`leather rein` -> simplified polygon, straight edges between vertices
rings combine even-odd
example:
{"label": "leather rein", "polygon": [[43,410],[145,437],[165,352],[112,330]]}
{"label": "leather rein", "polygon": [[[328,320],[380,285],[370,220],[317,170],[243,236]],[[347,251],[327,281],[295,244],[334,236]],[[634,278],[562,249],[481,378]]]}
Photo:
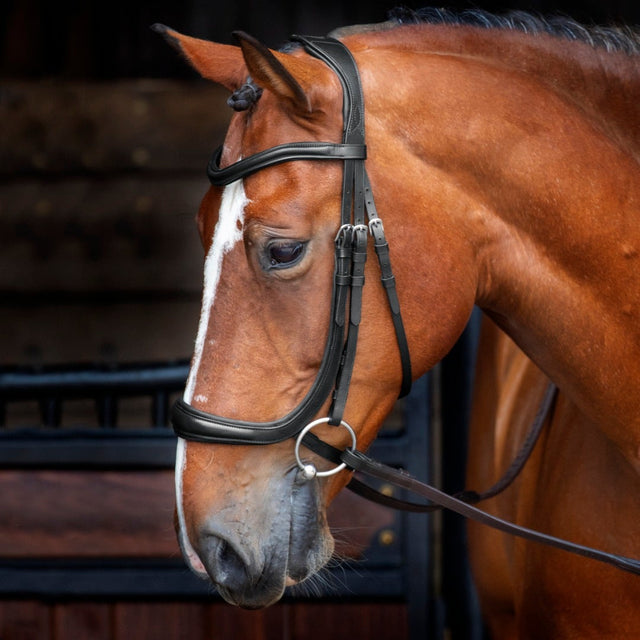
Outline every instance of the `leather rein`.
{"label": "leather rein", "polygon": [[[335,239],[335,262],[329,331],[321,364],[313,386],[298,406],[281,419],[263,423],[237,420],[215,415],[196,409],[183,400],[178,400],[172,410],[172,423],[177,436],[193,441],[229,444],[271,444],[296,437],[295,452],[301,482],[334,474],[346,468],[405,489],[428,500],[427,504],[406,501],[382,494],[354,477],[347,487],[364,497],[389,507],[416,512],[426,512],[444,508],[502,531],[607,563],[640,575],[640,561],[615,555],[580,545],[513,524],[482,511],[471,504],[496,495],[511,484],[525,464],[552,409],[557,393],[555,386],[550,384],[538,413],[521,450],[500,480],[488,490],[480,494],[468,491],[450,495],[417,480],[405,472],[379,463],[356,449],[356,434],[343,418],[355,357],[361,314],[368,235],[372,236],[397,339],[402,369],[401,397],[409,393],[412,378],[409,350],[401,315],[383,224],[377,212],[365,166],[366,152],[364,118],[364,100],[357,66],[348,49],[338,40],[331,38],[292,36],[309,54],[325,62],[339,77],[343,91],[343,143],[303,142],[283,144],[255,154],[224,168],[220,167],[222,147],[215,151],[206,170],[212,185],[224,186],[267,167],[295,160],[339,160],[344,162],[340,226]],[[319,422],[344,427],[351,434],[352,446],[342,451],[320,440],[311,431]],[[338,466],[329,471],[317,471],[314,465],[304,463],[299,455],[301,444]],[[331,404],[328,417],[313,420],[330,396]]]}

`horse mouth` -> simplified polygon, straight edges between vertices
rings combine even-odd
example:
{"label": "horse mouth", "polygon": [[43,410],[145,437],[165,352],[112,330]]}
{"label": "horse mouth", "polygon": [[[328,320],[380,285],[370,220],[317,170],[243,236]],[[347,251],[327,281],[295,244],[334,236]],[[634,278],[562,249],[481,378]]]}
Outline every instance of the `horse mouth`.
{"label": "horse mouth", "polygon": [[[297,468],[286,474],[279,488],[288,490],[270,494],[283,496],[274,501],[269,519],[253,522],[240,522],[237,517],[224,522],[221,511],[211,516],[198,537],[193,548],[183,538],[182,531],[179,537],[183,555],[190,569],[201,578],[210,579],[218,592],[228,603],[248,609],[258,609],[272,605],[282,597],[286,588],[296,586],[314,574],[324,566],[333,553],[333,540],[326,524],[324,507],[321,503],[318,481],[296,483]],[[224,509],[225,514],[231,513],[230,509]]]}
{"label": "horse mouth", "polygon": [[[325,562],[324,557],[320,562],[316,562],[314,552],[302,558],[293,560],[298,550],[291,544],[280,551],[275,549],[266,552],[271,558],[261,567],[254,567],[246,560],[239,559],[241,555],[225,541],[221,540],[215,543],[215,559],[203,575],[211,579],[220,595],[229,603],[245,609],[258,609],[267,607],[279,601],[287,588],[296,586],[314,574]],[[289,571],[292,560],[295,565],[294,575]]]}

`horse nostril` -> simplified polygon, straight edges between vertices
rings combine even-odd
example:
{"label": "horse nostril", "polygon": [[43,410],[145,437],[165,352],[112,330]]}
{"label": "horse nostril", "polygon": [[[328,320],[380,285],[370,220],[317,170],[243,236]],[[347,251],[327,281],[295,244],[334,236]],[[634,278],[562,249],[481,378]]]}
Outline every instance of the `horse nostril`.
{"label": "horse nostril", "polygon": [[223,565],[236,560],[237,556],[229,544],[225,540],[221,540],[218,546],[217,553],[217,560],[220,565]]}
{"label": "horse nostril", "polygon": [[248,580],[248,573],[246,564],[239,554],[231,544],[225,540],[212,535],[207,544],[209,553],[207,554],[208,560],[207,564],[210,575],[215,583],[222,587],[232,590],[242,589],[246,587]]}
{"label": "horse nostril", "polygon": [[221,569],[236,571],[240,569],[244,570],[244,566],[238,555],[230,544],[226,540],[221,540],[219,546],[218,544],[217,556],[216,560]]}

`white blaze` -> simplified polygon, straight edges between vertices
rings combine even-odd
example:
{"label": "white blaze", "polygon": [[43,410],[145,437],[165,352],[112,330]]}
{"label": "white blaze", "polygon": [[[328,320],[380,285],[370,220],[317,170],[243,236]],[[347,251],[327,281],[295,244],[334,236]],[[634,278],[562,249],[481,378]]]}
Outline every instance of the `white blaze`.
{"label": "white blaze", "polygon": [[218,222],[215,228],[212,243],[204,265],[204,280],[202,305],[199,326],[195,343],[193,360],[184,395],[184,402],[191,403],[202,355],[211,312],[213,306],[222,268],[223,256],[229,251],[242,239],[242,227],[244,220],[244,210],[248,201],[244,190],[243,181],[238,180],[225,187],[222,198]]}
{"label": "white blaze", "polygon": [[[238,180],[225,187],[221,203],[218,222],[215,228],[211,246],[204,265],[204,280],[201,313],[192,363],[183,398],[186,403],[191,404],[203,353],[206,335],[220,277],[224,255],[228,252],[241,240],[245,206],[248,202],[242,180]],[[187,443],[183,438],[178,438],[176,457],[175,476],[177,511],[183,546],[192,565],[203,572],[203,567],[189,541],[186,528],[183,505],[183,474],[186,467],[186,453]]]}

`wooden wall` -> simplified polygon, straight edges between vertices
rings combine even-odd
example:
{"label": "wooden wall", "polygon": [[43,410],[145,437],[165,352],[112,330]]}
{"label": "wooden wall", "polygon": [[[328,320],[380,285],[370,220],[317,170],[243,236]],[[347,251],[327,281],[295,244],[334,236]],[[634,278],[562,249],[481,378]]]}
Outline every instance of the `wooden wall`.
{"label": "wooden wall", "polygon": [[[326,639],[399,640],[408,637],[407,602],[384,601],[320,602],[284,602],[262,612],[247,612],[228,605],[215,598],[146,599],[142,595],[134,599],[71,597],[12,598],[10,594],[0,604],[0,639],[5,640],[130,640],[174,640],[299,639],[322,640]],[[179,553],[172,525],[173,475],[170,471],[123,472],[95,471],[6,471],[0,471],[0,507],[3,515],[0,525],[0,565],[6,561],[57,559],[63,568],[66,562],[128,560],[134,564],[141,560],[176,559]],[[370,507],[354,496],[345,494],[332,509],[331,523],[341,530],[357,528],[357,533],[339,548],[343,554],[358,557],[363,548],[375,542],[375,536],[393,526],[393,516],[383,507]]]}
{"label": "wooden wall", "polygon": [[[2,516],[0,523],[0,559],[173,559],[180,556],[173,525],[174,483],[172,470],[34,470],[0,470],[0,505]],[[369,503],[349,492],[344,492],[329,509],[330,525],[339,532],[336,550],[338,557],[358,559],[366,548],[380,543],[376,536],[387,546],[403,544],[398,535],[387,541],[385,535],[393,534],[396,523],[394,511]]]}
{"label": "wooden wall", "polygon": [[221,603],[209,604],[182,602],[121,602],[117,603],[87,602],[58,603],[8,601],[0,603],[0,633],[3,640],[290,640],[395,640],[407,637],[408,630],[404,606],[392,603],[345,604],[337,603],[279,604],[266,610],[254,612],[243,611]]}

